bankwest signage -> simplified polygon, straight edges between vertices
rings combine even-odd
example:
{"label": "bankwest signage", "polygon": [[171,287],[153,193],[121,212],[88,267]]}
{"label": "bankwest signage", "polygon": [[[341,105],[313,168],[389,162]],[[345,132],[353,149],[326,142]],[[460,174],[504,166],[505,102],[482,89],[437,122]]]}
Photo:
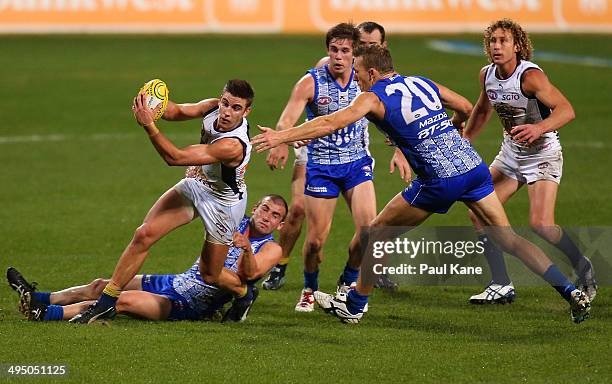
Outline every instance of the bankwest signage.
{"label": "bankwest signage", "polygon": [[518,21],[531,31],[566,32],[612,32],[612,0],[0,0],[0,32],[173,32],[268,33],[286,32],[291,33],[318,33],[339,22],[351,20],[357,23],[366,20],[376,21],[382,24],[391,32],[454,32],[481,31],[492,20],[508,16]]}

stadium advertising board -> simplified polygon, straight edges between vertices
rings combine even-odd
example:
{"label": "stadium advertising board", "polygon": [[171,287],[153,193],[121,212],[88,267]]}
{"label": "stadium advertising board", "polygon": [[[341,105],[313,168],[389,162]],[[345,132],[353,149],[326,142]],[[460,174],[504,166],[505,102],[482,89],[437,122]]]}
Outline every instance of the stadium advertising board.
{"label": "stadium advertising board", "polygon": [[506,17],[514,18],[532,31],[561,32],[612,32],[612,14],[610,0],[314,0],[302,1],[280,0],[0,0],[0,32],[208,32],[231,33],[319,33],[342,20],[375,20],[386,26],[390,32],[416,32],[420,33],[480,31],[491,20]]}

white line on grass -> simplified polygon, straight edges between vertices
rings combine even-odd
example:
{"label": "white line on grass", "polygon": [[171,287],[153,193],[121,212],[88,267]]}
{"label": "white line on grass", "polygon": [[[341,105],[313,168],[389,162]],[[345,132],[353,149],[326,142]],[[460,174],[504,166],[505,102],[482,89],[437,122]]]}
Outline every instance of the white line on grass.
{"label": "white line on grass", "polygon": [[[536,51],[533,59],[538,60],[582,65],[587,66],[612,68],[612,60],[606,58],[587,56],[573,55],[554,52]],[[484,56],[483,47],[480,45],[464,41],[438,40],[430,40],[427,45],[434,50],[448,53],[463,54],[473,56]]]}
{"label": "white line on grass", "polygon": [[[34,143],[56,142],[84,140],[87,141],[107,141],[133,139],[144,136],[140,133],[97,133],[99,134],[81,135],[76,135],[54,134],[42,135],[38,134],[17,136],[0,136],[0,145],[5,144]],[[592,149],[608,149],[612,148],[612,144],[600,141],[562,142],[563,147],[583,148]],[[174,139],[188,139],[190,138],[197,139],[197,134],[183,133],[172,133],[167,136]],[[477,141],[477,144],[492,145],[499,145],[502,139],[498,140],[487,140]],[[370,141],[374,144],[378,144],[376,139]]]}

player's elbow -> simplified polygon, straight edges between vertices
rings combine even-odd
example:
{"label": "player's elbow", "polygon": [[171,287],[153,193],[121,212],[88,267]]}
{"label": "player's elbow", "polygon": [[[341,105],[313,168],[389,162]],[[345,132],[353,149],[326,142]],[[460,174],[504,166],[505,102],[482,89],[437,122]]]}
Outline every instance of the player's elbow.
{"label": "player's elbow", "polygon": [[461,114],[467,119],[472,114],[473,110],[473,105],[467,99],[463,99],[461,105],[460,103],[459,109],[457,112]]}
{"label": "player's elbow", "polygon": [[567,116],[568,122],[569,122],[573,121],[576,117],[575,111],[572,106],[568,103],[569,106]]}

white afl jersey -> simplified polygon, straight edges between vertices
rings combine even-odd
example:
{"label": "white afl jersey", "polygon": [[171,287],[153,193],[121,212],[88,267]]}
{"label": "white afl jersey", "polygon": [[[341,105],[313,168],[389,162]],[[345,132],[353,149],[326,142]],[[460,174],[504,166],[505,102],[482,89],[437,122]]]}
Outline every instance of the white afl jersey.
{"label": "white afl jersey", "polygon": [[512,140],[510,133],[511,129],[518,125],[538,123],[550,115],[550,109],[534,97],[529,97],[524,94],[521,86],[524,73],[528,70],[541,70],[539,66],[529,61],[520,61],[512,75],[506,79],[499,79],[496,74],[495,64],[491,64],[483,68],[486,72],[485,77],[485,91],[490,102],[498,115],[504,129],[504,139],[502,146],[516,153],[531,154],[561,150],[557,131],[544,133],[541,137],[529,146],[524,145]]}
{"label": "white afl jersey", "polygon": [[220,131],[215,128],[219,113],[218,107],[215,107],[203,116],[200,144],[211,144],[223,138],[233,138],[239,140],[243,148],[243,161],[236,167],[229,167],[221,163],[217,163],[199,166],[196,167],[195,172],[191,169],[188,170],[187,177],[196,177],[208,191],[217,199],[219,203],[226,205],[233,205],[237,202],[246,197],[246,187],[244,176],[250,159],[251,149],[250,139],[248,134],[249,126],[247,120],[243,119],[239,126],[230,131]]}

